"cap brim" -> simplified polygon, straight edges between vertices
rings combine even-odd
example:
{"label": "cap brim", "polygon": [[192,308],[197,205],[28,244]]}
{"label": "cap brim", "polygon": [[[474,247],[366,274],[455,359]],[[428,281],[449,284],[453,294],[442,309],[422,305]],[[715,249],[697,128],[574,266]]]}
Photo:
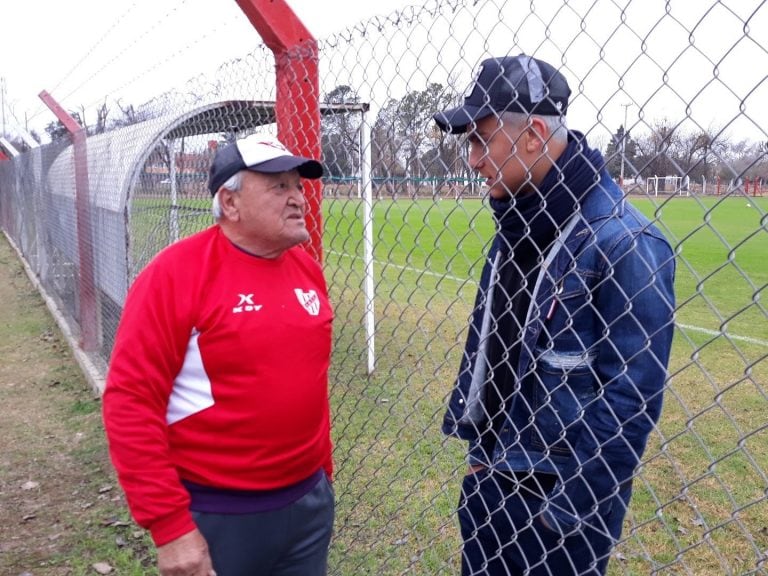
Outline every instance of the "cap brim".
{"label": "cap brim", "polygon": [[277,173],[297,170],[300,176],[307,179],[317,179],[323,177],[323,168],[321,163],[312,159],[296,156],[281,156],[246,168],[247,170],[264,173]]}
{"label": "cap brim", "polygon": [[487,117],[494,113],[494,110],[487,106],[478,107],[469,105],[465,105],[437,113],[433,117],[438,126],[442,131],[459,134],[466,132],[470,124]]}

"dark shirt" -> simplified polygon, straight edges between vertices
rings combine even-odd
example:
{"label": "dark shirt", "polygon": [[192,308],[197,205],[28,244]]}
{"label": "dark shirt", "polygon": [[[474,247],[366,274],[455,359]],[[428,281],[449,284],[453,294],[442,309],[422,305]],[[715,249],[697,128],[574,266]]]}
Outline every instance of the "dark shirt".
{"label": "dark shirt", "polygon": [[491,381],[486,389],[487,393],[485,404],[488,414],[487,426],[482,433],[481,443],[490,462],[500,431],[504,424],[508,404],[515,390],[516,384],[513,367],[517,364],[520,354],[520,345],[525,327],[525,321],[537,275],[544,256],[532,242],[523,239],[508,251],[499,264],[499,276],[495,291],[492,313],[493,320],[489,345],[489,366],[488,377]]}
{"label": "dark shirt", "polygon": [[190,510],[196,512],[219,514],[249,514],[277,510],[294,503],[310,492],[325,474],[323,468],[306,479],[290,486],[274,490],[260,491],[252,491],[230,490],[206,486],[183,480],[181,480],[191,496]]}

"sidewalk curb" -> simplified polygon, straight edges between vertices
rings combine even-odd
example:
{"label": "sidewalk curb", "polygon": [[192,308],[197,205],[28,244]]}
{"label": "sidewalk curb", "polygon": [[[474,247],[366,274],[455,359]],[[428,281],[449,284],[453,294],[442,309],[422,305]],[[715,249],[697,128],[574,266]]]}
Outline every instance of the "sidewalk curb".
{"label": "sidewalk curb", "polygon": [[3,234],[11,247],[15,252],[25,271],[30,281],[41,296],[68,344],[80,368],[93,391],[100,396],[103,392],[105,384],[105,375],[79,346],[75,337],[66,321],[65,317],[58,305],[48,294],[34,272],[29,266],[18,247],[4,229]]}

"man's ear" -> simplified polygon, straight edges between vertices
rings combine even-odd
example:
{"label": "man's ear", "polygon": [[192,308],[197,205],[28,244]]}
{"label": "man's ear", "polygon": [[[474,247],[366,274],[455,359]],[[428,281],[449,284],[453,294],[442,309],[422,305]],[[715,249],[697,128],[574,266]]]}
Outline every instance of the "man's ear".
{"label": "man's ear", "polygon": [[239,221],[239,210],[237,201],[238,193],[223,187],[218,191],[220,208],[221,208],[222,217],[230,221]]}
{"label": "man's ear", "polygon": [[526,150],[532,153],[541,152],[550,136],[547,124],[539,117],[534,116],[530,118],[530,122],[526,132]]}

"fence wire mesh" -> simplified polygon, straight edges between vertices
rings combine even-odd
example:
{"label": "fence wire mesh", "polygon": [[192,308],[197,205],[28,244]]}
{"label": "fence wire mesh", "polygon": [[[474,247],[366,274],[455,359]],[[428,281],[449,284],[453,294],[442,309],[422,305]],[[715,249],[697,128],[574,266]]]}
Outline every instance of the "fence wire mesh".
{"label": "fence wire mesh", "polygon": [[[768,171],[768,81],[768,9],[762,1],[649,2],[601,0],[558,3],[438,0],[365,21],[319,41],[321,144],[326,173],[322,189],[322,211],[309,222],[322,232],[324,266],[336,315],[331,381],[337,510],[330,574],[451,574],[459,572],[461,540],[455,518],[467,445],[441,434],[442,417],[459,368],[479,280],[495,230],[484,183],[468,166],[466,141],[437,131],[431,115],[458,102],[482,58],[526,53],[554,64],[568,79],[573,90],[567,121],[604,154],[609,172],[632,203],[661,229],[673,246],[677,260],[675,330],[663,411],[634,477],[634,494],[608,574],[759,574],[768,566],[768,313],[762,299],[767,284],[768,202],[763,195]],[[205,180],[215,146],[258,130],[275,131],[275,61],[267,47],[261,47],[148,102],[121,107],[121,115],[89,128],[87,214],[78,213],[74,150],[65,137],[0,163],[0,223],[78,335],[87,316],[96,325],[96,344],[89,353],[102,370],[106,366],[125,295],[134,277],[160,249],[213,223]],[[83,310],[82,290],[96,292],[94,309]],[[93,261],[93,272],[85,278],[80,265],[85,250]],[[306,103],[298,100],[290,105],[299,115]],[[296,143],[310,137],[298,131]]]}

